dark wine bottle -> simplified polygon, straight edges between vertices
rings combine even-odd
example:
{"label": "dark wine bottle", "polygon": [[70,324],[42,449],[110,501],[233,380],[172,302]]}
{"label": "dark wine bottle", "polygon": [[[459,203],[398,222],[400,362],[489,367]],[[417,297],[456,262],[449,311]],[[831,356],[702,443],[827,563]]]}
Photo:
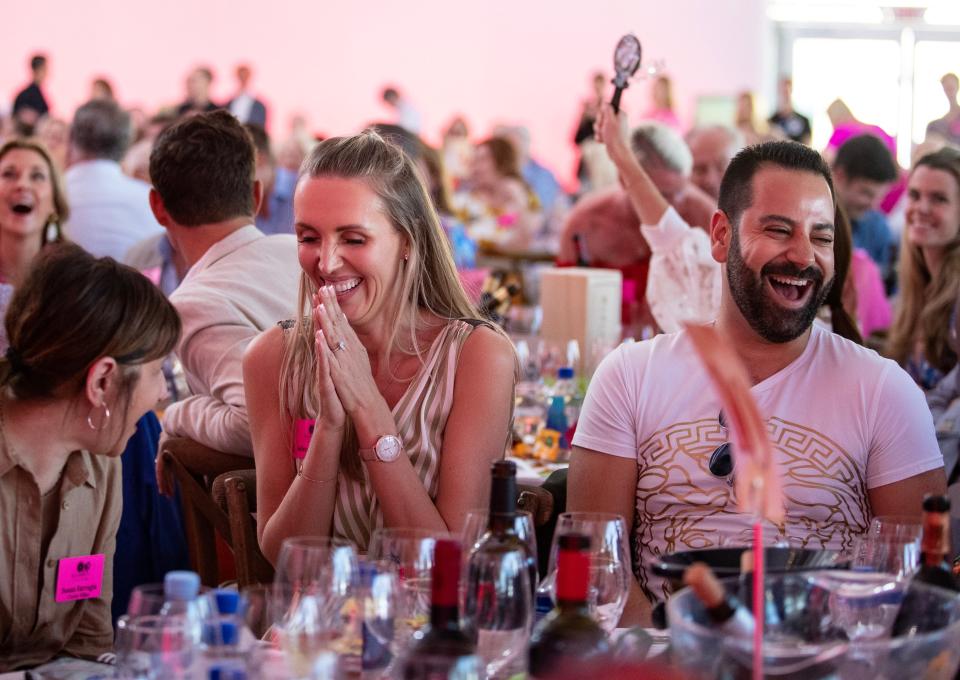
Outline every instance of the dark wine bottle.
{"label": "dark wine bottle", "polygon": [[609,645],[606,634],[596,621],[590,616],[587,599],[590,573],[590,541],[588,536],[580,534],[566,534],[559,537],[556,588],[557,607],[535,627],[531,639],[528,657],[530,678],[545,678],[572,662],[577,662],[609,653]]}
{"label": "dark wine bottle", "polygon": [[[521,551],[525,556],[530,578],[531,596],[535,602],[538,579],[537,556],[530,553],[528,545],[518,534],[516,528],[518,490],[516,478],[517,467],[513,461],[502,460],[494,462],[491,468],[491,491],[487,530],[475,546],[467,546],[471,551],[470,564],[479,561],[472,558],[479,552],[501,554],[514,551]],[[467,611],[471,613],[469,587],[471,583],[468,575]]]}
{"label": "dark wine bottle", "polygon": [[[516,463],[503,460],[493,463],[491,471],[491,490],[487,530],[472,548],[468,562],[464,618],[464,629],[477,643],[478,653],[487,665],[496,664],[498,677],[510,677],[525,672],[525,656],[506,653],[528,637],[536,595],[538,573],[536,557],[517,532],[517,500]],[[516,595],[522,587],[529,591],[529,601]],[[529,582],[523,582],[524,571]],[[508,661],[501,661],[504,656],[511,657]]]}
{"label": "dark wine bottle", "polygon": [[893,636],[911,635],[940,629],[949,623],[949,613],[936,606],[913,586],[918,583],[954,591],[960,591],[948,560],[950,540],[950,500],[943,495],[927,494],[923,501],[923,516],[920,567],[908,587],[893,627]]}
{"label": "dark wine bottle", "polygon": [[430,623],[418,635],[402,665],[402,677],[406,680],[478,680],[481,676],[481,664],[475,652],[475,644],[461,628],[459,618],[459,583],[461,568],[461,548],[458,542],[447,539],[438,539],[435,545],[434,564],[432,572]]}

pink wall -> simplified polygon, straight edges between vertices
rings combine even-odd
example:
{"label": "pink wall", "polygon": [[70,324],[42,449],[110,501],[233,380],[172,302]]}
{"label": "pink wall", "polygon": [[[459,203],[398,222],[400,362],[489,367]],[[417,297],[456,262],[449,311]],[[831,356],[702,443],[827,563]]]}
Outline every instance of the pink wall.
{"label": "pink wall", "polygon": [[[386,81],[397,83],[424,113],[426,138],[433,142],[454,113],[464,112],[475,136],[483,136],[496,121],[516,121],[532,128],[534,154],[568,180],[573,166],[572,130],[593,69],[609,67],[612,50],[621,33],[633,30],[644,44],[645,57],[663,60],[675,83],[675,99],[681,117],[691,121],[696,94],[720,94],[763,85],[766,31],[765,0],[672,0],[665,5],[646,0],[490,0],[468,4],[455,0],[382,0],[336,3],[305,0],[164,0],[149,2],[142,0],[42,0],[19,3],[3,40],[0,78],[5,108],[25,79],[27,56],[40,49],[51,56],[51,74],[46,88],[57,115],[68,116],[85,99],[92,76],[107,74],[123,103],[153,107],[182,99],[182,79],[193,64],[208,63],[215,70],[214,97],[228,98],[233,88],[232,66],[242,59],[255,65],[255,86],[272,104],[271,133],[284,134],[291,112],[306,112],[313,129],[329,134],[349,133],[365,122],[387,116],[377,94]],[[636,114],[647,106],[649,82],[641,82],[626,92],[623,106]]]}

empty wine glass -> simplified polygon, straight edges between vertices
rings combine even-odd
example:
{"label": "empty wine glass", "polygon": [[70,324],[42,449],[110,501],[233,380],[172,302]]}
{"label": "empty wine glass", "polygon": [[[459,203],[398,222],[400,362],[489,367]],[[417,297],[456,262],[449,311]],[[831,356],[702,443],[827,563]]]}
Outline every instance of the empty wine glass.
{"label": "empty wine glass", "polygon": [[253,584],[242,589],[241,594],[244,600],[244,623],[255,639],[261,640],[269,639],[273,620],[271,595],[273,590],[271,584]]}
{"label": "empty wine glass", "polygon": [[400,586],[393,564],[385,560],[365,560],[360,563],[359,601],[362,613],[363,641],[362,667],[364,671],[388,667],[391,658],[390,649],[394,635],[400,595]]}
{"label": "empty wine glass", "polygon": [[412,642],[414,635],[429,622],[431,595],[431,577],[434,560],[434,547],[438,538],[458,538],[445,533],[419,529],[381,528],[373,532],[368,553],[368,559],[385,563],[395,576],[399,586],[394,623],[395,627],[390,649],[394,660],[402,658]]}
{"label": "empty wine glass", "polygon": [[893,534],[867,534],[856,540],[851,561],[851,569],[858,571],[875,572],[887,575],[897,580],[909,579],[919,569],[920,549],[920,536],[911,537],[909,534],[895,533]]}
{"label": "empty wine glass", "polygon": [[[166,600],[164,587],[164,583],[155,583],[151,584],[143,584],[135,586],[131,592],[126,614],[133,617],[152,615],[158,615],[161,611]],[[198,597],[202,598],[211,588],[201,585],[199,591]]]}
{"label": "empty wine glass", "polygon": [[534,603],[531,576],[535,569],[531,570],[531,557],[522,544],[491,546],[487,543],[484,548],[473,552],[469,558],[463,611],[467,631],[477,639],[477,654],[485,665],[486,677],[492,679],[522,677],[526,670],[526,654],[533,617]]}
{"label": "empty wine glass", "polygon": [[149,680],[172,677],[185,677],[193,663],[196,652],[196,642],[191,635],[189,622],[185,618],[155,615],[130,616],[126,615],[118,618],[116,638],[117,663],[120,677]]}
{"label": "empty wine glass", "polygon": [[908,541],[915,540],[919,542],[922,534],[922,522],[917,516],[884,515],[874,517],[866,535],[872,537],[883,537],[888,539]]}
{"label": "empty wine glass", "polygon": [[547,377],[551,380],[555,378],[558,368],[567,364],[564,363],[565,359],[562,349],[557,342],[542,337],[537,348],[537,357],[540,367],[541,375]]}
{"label": "empty wine glass", "polygon": [[616,627],[625,606],[632,576],[630,550],[625,521],[622,516],[608,513],[570,512],[559,515],[551,547],[548,572],[545,581],[549,581],[551,593],[555,601],[555,581],[559,536],[571,533],[586,534],[590,539],[590,576],[589,603],[592,615],[609,635]]}
{"label": "empty wine glass", "polygon": [[[472,510],[467,513],[462,532],[462,543],[464,547],[464,554],[466,558],[472,550],[488,530],[489,518],[489,510]],[[515,515],[513,528],[519,539],[526,544],[529,554],[536,561],[538,552],[534,522],[531,512],[519,511]]]}
{"label": "empty wine glass", "polygon": [[337,538],[300,538],[285,539],[279,555],[271,597],[275,630],[291,671],[297,678],[328,674],[330,666],[335,665],[336,653],[349,653],[351,644],[359,647],[359,642],[347,636],[354,630],[356,617],[355,604],[352,600],[357,573],[357,556],[351,544]]}

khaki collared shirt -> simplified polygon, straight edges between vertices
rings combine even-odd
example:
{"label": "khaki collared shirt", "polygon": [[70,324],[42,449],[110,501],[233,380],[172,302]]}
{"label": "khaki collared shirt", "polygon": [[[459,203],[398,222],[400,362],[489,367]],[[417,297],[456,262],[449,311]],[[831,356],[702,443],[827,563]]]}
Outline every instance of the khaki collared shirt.
{"label": "khaki collared shirt", "polygon": [[[42,497],[32,474],[25,469],[0,435],[0,672],[38,665],[60,655],[93,658],[112,649],[113,635],[111,616],[112,573],[116,536],[122,508],[122,480],[120,459],[93,455],[85,451],[74,452],[69,456],[59,483],[51,492],[59,503],[59,518],[46,552],[42,555]],[[101,553],[105,555],[102,590],[99,598],[58,603],[55,599],[58,564],[60,559]]]}

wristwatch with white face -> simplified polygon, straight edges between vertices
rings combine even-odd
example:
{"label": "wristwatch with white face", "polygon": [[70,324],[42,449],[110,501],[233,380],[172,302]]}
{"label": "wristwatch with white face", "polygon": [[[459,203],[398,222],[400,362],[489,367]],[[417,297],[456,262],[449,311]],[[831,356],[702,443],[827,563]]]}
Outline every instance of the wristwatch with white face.
{"label": "wristwatch with white face", "polygon": [[400,455],[403,449],[403,445],[399,438],[393,435],[384,435],[379,438],[372,448],[360,448],[358,452],[362,460],[367,461],[391,462],[397,459]]}

